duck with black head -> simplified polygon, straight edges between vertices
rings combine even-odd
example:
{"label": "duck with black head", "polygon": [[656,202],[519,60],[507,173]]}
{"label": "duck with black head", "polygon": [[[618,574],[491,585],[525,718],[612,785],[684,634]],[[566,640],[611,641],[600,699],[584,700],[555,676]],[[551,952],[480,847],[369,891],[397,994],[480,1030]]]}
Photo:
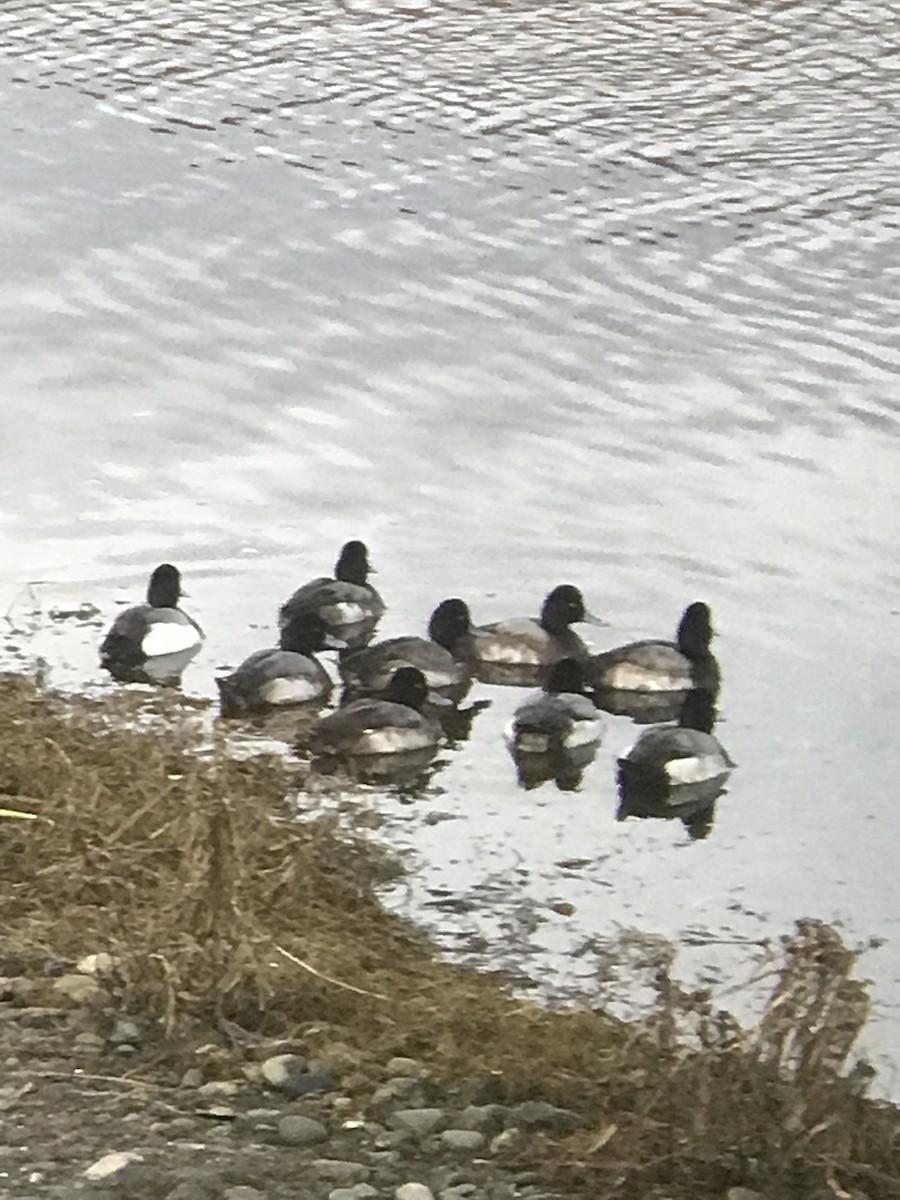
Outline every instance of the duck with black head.
{"label": "duck with black head", "polygon": [[174,566],[165,562],[156,567],[149,580],[146,602],[126,609],[118,615],[101,643],[100,664],[118,679],[144,675],[156,682],[156,676],[177,676],[203,644],[204,634],[198,623],[178,605],[182,596],[180,571]]}
{"label": "duck with black head", "polygon": [[647,639],[633,642],[590,656],[585,663],[585,675],[589,685],[596,689],[618,692],[656,692],[663,693],[684,692],[698,687],[714,693],[719,686],[720,674],[718,664],[710,648],[714,633],[710,608],[706,603],[697,601],[689,605],[681,617],[674,641]]}
{"label": "duck with black head", "polygon": [[331,632],[350,645],[363,645],[368,641],[386,608],[381,596],[369,582],[369,576],[375,571],[370,565],[367,546],[360,540],[351,540],[344,544],[336,563],[334,577],[317,577],[298,588],[280,608],[278,617],[279,629],[284,630],[297,618],[311,611],[318,612]]}
{"label": "duck with black head", "polygon": [[412,666],[422,671],[430,690],[458,704],[471,687],[472,673],[470,665],[455,657],[452,651],[455,644],[468,633],[471,626],[468,607],[458,597],[441,601],[429,619],[428,637],[404,636],[387,639],[363,648],[346,652],[339,658],[339,670],[349,696],[383,695],[389,687],[394,674],[400,666]]}

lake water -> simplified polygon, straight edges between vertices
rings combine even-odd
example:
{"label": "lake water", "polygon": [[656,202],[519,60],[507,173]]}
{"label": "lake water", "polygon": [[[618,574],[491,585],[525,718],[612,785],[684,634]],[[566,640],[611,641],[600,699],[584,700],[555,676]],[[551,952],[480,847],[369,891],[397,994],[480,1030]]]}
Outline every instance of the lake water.
{"label": "lake water", "polygon": [[413,874],[391,901],[433,928],[449,951],[525,971],[550,994],[615,993],[596,957],[622,930],[637,929],[681,940],[683,974],[733,987],[752,976],[754,945],[809,915],[838,923],[852,945],[878,940],[860,966],[873,979],[876,1012],[864,1047],[883,1068],[882,1090],[900,1092],[900,973],[898,571],[900,364],[900,161],[894,8],[872,3],[445,3],[296,5],[263,0],[129,2],[7,0],[0,12],[0,165],[4,283],[0,299],[0,611],[11,610],[0,666],[48,661],[50,682],[65,688],[107,689],[96,665],[97,621],[49,619],[50,610],[95,603],[105,625],[123,599],[138,599],[156,562],[178,562],[208,643],[183,680],[187,693],[212,697],[214,673],[272,639],[276,606],[300,581],[329,570],[343,539],[367,539],[389,609],[381,633],[420,632],[438,599],[462,594],[480,621],[533,612],[553,584],[574,581],[611,627],[590,632],[598,649],[640,636],[669,636],[685,603],[700,598],[713,605],[724,681],[718,735],[739,764],[706,839],[693,841],[680,821],[617,820],[613,760],[635,736],[630,721],[616,717],[579,791],[520,791],[500,733],[521,693],[480,687],[492,703],[417,800],[374,789],[365,798],[394,842],[410,848]]}

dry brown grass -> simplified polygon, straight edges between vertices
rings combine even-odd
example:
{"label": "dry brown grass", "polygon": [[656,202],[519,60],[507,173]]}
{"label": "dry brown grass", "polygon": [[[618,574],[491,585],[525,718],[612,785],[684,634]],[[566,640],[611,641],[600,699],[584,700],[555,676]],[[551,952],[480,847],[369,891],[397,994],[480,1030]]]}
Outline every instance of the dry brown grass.
{"label": "dry brown grass", "polygon": [[708,995],[682,993],[663,953],[658,964],[656,1012],[645,1024],[626,1024],[589,1009],[554,1014],[511,998],[495,980],[440,963],[421,934],[382,908],[375,889],[393,870],[384,855],[325,821],[291,821],[288,773],[278,758],[235,761],[222,752],[197,754],[198,735],[190,710],[175,699],[157,699],[156,728],[139,731],[112,720],[130,701],[93,704],[55,700],[20,678],[0,680],[0,807],[32,814],[36,821],[0,816],[0,866],[5,887],[0,949],[27,957],[71,960],[103,949],[115,957],[122,1002],[159,1020],[161,1053],[174,1055],[185,1034],[215,1038],[227,1020],[257,1033],[304,1038],[315,1050],[315,1027],[357,1049],[373,1070],[395,1053],[417,1056],[452,1090],[457,1081],[490,1077],[502,1099],[543,1098],[584,1114],[585,1128],[571,1135],[529,1139],[522,1165],[540,1166],[554,1187],[600,1198],[721,1196],[733,1184],[757,1188],[769,1197],[842,1196],[859,1187],[874,1198],[900,1196],[900,1119],[895,1108],[868,1100],[841,1072],[866,1013],[866,990],[851,977],[855,959],[831,929],[805,921],[790,941],[767,1014],[753,1031],[712,1009]]}

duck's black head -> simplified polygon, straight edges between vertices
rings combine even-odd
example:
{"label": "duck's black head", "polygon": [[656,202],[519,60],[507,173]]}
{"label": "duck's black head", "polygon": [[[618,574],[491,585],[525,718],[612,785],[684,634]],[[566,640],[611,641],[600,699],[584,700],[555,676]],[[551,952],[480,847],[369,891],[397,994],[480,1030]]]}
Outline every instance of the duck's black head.
{"label": "duck's black head", "polygon": [[280,634],[279,645],[282,650],[307,655],[327,647],[333,644],[328,625],[317,611],[307,611],[299,613],[285,625]]}
{"label": "duck's black head", "polygon": [[693,602],[686,608],[679,624],[676,639],[679,650],[688,658],[697,658],[709,653],[711,641],[714,635],[710,608],[705,602]]}
{"label": "duck's black head", "polygon": [[584,677],[581,663],[574,658],[563,658],[551,666],[548,672],[544,686],[544,690],[549,693],[584,693]]}
{"label": "duck's black head", "polygon": [[165,563],[156,567],[150,578],[147,594],[147,603],[153,607],[160,608],[176,607],[181,596],[181,578],[179,570],[171,564]]}
{"label": "duck's black head", "polygon": [[431,616],[428,628],[429,638],[451,652],[455,644],[469,633],[471,628],[471,617],[469,608],[465,601],[459,598],[451,598],[441,602]]}
{"label": "duck's black head", "polygon": [[361,540],[351,540],[343,545],[335,567],[335,578],[340,581],[364,586],[372,569],[369,562],[367,546]]}
{"label": "duck's black head", "polygon": [[542,606],[540,623],[547,632],[554,634],[563,632],[572,624],[584,620],[587,614],[581,590],[572,584],[558,585],[548,594]]}
{"label": "duck's black head", "polygon": [[428,685],[423,673],[415,667],[405,666],[398,668],[391,677],[384,697],[391,702],[403,704],[418,711],[422,709],[429,695]]}

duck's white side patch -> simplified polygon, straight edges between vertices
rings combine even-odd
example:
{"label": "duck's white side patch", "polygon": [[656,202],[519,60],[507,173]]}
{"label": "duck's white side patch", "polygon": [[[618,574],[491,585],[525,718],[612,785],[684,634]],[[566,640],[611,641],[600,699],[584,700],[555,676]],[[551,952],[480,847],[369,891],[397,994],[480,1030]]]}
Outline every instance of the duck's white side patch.
{"label": "duck's white side patch", "polygon": [[280,677],[268,681],[261,689],[261,698],[268,704],[273,706],[303,703],[318,698],[322,692],[321,682],[302,677]]}
{"label": "duck's white side patch", "polygon": [[512,740],[519,752],[530,754],[547,754],[551,748],[552,740],[547,734],[534,731],[522,731],[517,736],[513,735]]}
{"label": "duck's white side patch", "polygon": [[426,729],[388,727],[383,729],[368,730],[360,740],[357,752],[364,752],[376,754],[394,753],[424,748],[436,744],[432,733]]}
{"label": "duck's white side patch", "polygon": [[706,755],[672,759],[665,764],[666,776],[671,784],[687,784],[704,782],[724,773],[727,769],[723,761],[718,757]]}
{"label": "duck's white side patch", "polygon": [[571,748],[591,743],[600,739],[602,732],[602,722],[598,720],[585,720],[577,721],[563,739],[564,745]]}
{"label": "duck's white side patch", "polygon": [[345,601],[329,605],[322,609],[322,616],[331,625],[352,625],[363,621],[371,617],[372,609],[357,602]]}
{"label": "duck's white side patch", "polygon": [[654,670],[634,663],[623,662],[612,665],[603,676],[604,686],[614,690],[626,691],[659,692],[678,691],[691,685],[690,671],[667,668]]}
{"label": "duck's white side patch", "polygon": [[142,653],[148,658],[180,653],[199,646],[203,639],[193,624],[168,621],[158,621],[151,624],[141,643]]}

